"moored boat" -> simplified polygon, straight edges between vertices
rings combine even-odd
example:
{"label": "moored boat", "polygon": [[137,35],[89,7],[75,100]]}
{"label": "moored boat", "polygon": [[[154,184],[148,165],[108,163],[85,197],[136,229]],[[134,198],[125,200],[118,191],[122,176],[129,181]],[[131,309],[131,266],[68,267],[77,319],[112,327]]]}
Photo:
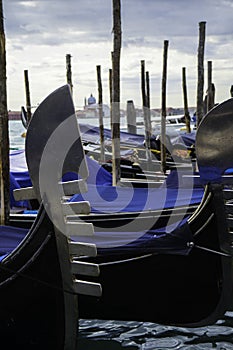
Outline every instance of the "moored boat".
{"label": "moored boat", "polygon": [[232,166],[232,145],[231,140],[233,120],[233,99],[229,99],[216,107],[205,116],[197,132],[196,147],[201,180],[205,186],[205,193],[199,207],[186,221],[172,227],[165,227],[159,230],[150,230],[126,239],[128,232],[120,232],[111,239],[111,233],[102,235],[97,232],[88,242],[97,244],[97,257],[93,259],[82,258],[86,261],[98,263],[100,267],[100,276],[92,280],[101,283],[103,290],[102,298],[80,296],[80,316],[84,318],[96,318],[146,321],[190,327],[196,327],[215,323],[232,305],[232,252],[233,233],[232,210],[233,191],[232,186],[232,176],[224,176],[225,171]]}
{"label": "moored boat", "polygon": [[[63,184],[65,190],[61,192],[53,178],[61,179],[63,173],[67,173],[79,164],[78,173],[80,179],[87,180],[88,170],[85,160],[82,143],[75,132],[75,118],[72,114],[72,103],[68,86],[65,86],[55,92],[41,107],[37,120],[33,119],[33,132],[27,136],[28,144],[34,143],[28,154],[27,160],[32,181],[33,188],[21,192],[35,195],[43,203],[47,196],[53,198],[52,203],[57,203],[55,212],[52,206],[47,206],[46,210],[53,223],[62,232],[69,229],[71,240],[75,242],[96,247],[96,256],[92,257],[88,253],[75,259],[77,265],[81,264],[82,268],[73,271],[77,279],[86,278],[96,286],[102,286],[102,293],[93,295],[81,294],[82,289],[78,289],[79,314],[80,318],[94,318],[149,321],[173,325],[196,327],[211,324],[220,319],[232,304],[232,236],[233,228],[231,207],[233,196],[231,176],[224,176],[224,172],[231,167],[232,146],[230,142],[233,122],[233,100],[231,99],[217,106],[206,115],[198,129],[196,139],[196,149],[201,181],[205,184],[205,192],[201,202],[196,211],[188,218],[164,227],[148,229],[130,230],[123,225],[113,232],[108,229],[96,231],[89,222],[84,227],[80,215],[80,202],[60,202],[55,199],[68,193],[84,193],[87,189],[82,181]],[[50,122],[42,138],[37,138],[38,130],[48,115]],[[60,100],[64,102],[57,114],[52,113]],[[82,201],[88,217],[89,201]],[[54,141],[58,138],[62,143],[54,148]],[[90,278],[89,267],[93,267]],[[64,212],[67,218],[64,224]]]}
{"label": "moored boat", "polygon": [[[97,230],[108,227],[114,229],[124,224],[132,222],[143,229],[147,221],[147,228],[155,228],[162,227],[192,213],[200,202],[203,195],[203,187],[198,180],[186,174],[192,175],[192,171],[185,172],[175,169],[167,176],[160,176],[156,182],[146,173],[146,180],[124,181],[121,179],[120,185],[116,187],[112,186],[112,175],[95,161],[86,156],[89,173],[87,180],[88,186],[88,192],[78,198],[74,197],[66,200],[72,201],[79,200],[89,200],[91,207],[91,212],[87,217],[84,213],[81,217],[84,221],[92,222]],[[17,151],[12,151],[10,155],[11,186],[12,192],[14,187],[14,189],[31,186],[31,182],[25,157],[25,153],[22,149]],[[12,224],[24,227],[29,227],[36,215],[35,209],[39,206],[38,200],[16,201],[13,197],[11,204],[12,208],[10,218]],[[78,177],[73,174],[66,174],[64,180],[77,179]]]}
{"label": "moored boat", "polygon": [[[93,222],[96,230],[100,230],[107,227],[113,229],[131,222],[139,228],[144,229],[147,221],[147,228],[159,228],[176,221],[192,213],[201,201],[203,194],[203,188],[198,179],[193,178],[189,172],[190,177],[185,177],[188,173],[173,171],[168,177],[157,183],[157,187],[147,179],[147,186],[138,187],[133,184],[131,187],[124,183],[116,187],[112,185],[112,176],[96,162],[86,157],[89,173],[87,180],[88,187],[88,191],[82,195],[78,194],[66,199],[72,202],[79,200],[82,201],[90,201],[91,211],[87,216],[84,214],[80,215],[83,221]],[[39,202],[35,200],[21,201],[13,201],[12,203],[20,206],[12,208],[10,219],[12,224],[29,227],[36,215],[36,206]],[[18,185],[13,186],[16,188],[24,187],[32,184],[29,176],[27,167],[21,166],[26,162],[24,156],[24,152],[22,151],[13,151],[10,157],[11,165],[11,173]],[[79,178],[69,173],[65,178],[66,180]],[[23,204],[26,208],[22,208]]]}
{"label": "moored boat", "polygon": [[[51,180],[59,193],[57,197],[51,196],[47,190],[40,199],[40,208],[33,224],[29,230],[11,226],[0,226],[0,326],[1,346],[10,349],[14,349],[19,346],[24,349],[50,349],[63,350],[68,349],[73,350],[77,349],[78,320],[79,316],[78,307],[77,293],[84,293],[101,295],[101,285],[75,279],[75,274],[84,267],[81,262],[77,264],[75,260],[80,254],[96,255],[96,245],[74,244],[69,237],[71,233],[78,233],[77,225],[73,224],[71,229],[65,221],[66,215],[62,216],[63,228],[57,226],[54,217],[58,207],[62,207],[62,200],[61,191],[66,192],[67,184],[63,189],[63,183],[59,182],[58,176],[60,173],[55,158],[52,165],[54,172],[54,176]],[[33,157],[33,139],[34,127],[41,111],[53,102],[53,93],[35,112],[28,128],[26,153],[28,158]],[[63,106],[64,100],[71,99],[70,94],[67,90],[62,90],[60,101],[57,106],[58,110]],[[70,170],[78,172],[79,163],[70,161],[68,155]],[[97,265],[85,265],[85,272],[89,268],[92,275],[94,270],[98,269]],[[91,232],[88,224],[82,223],[80,229]],[[72,112],[72,102],[71,109],[63,110],[61,115]],[[79,138],[78,129],[74,128],[74,136]],[[70,182],[70,186],[77,186],[80,182]],[[82,203],[80,209],[88,207]],[[60,146],[55,143],[52,145],[56,148]],[[37,194],[36,185],[34,180],[34,188]],[[34,179],[32,171],[30,178]]]}

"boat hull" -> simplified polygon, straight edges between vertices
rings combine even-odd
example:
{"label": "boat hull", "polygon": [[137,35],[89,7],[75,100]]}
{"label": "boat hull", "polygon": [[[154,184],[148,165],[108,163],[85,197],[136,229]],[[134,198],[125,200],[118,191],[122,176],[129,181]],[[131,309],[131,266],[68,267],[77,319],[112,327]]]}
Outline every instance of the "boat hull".
{"label": "boat hull", "polygon": [[[232,259],[229,255],[217,254],[222,251],[221,245],[224,240],[224,230],[218,230],[219,222],[217,216],[212,215],[218,207],[215,199],[205,204],[201,211],[189,226],[194,238],[194,247],[188,255],[163,254],[123,255],[115,257],[111,256],[101,256],[94,261],[100,265],[100,276],[99,280],[103,289],[103,296],[99,299],[80,296],[79,301],[80,318],[96,318],[126,320],[148,321],[165,324],[196,327],[216,322],[218,318],[223,316],[230,304],[232,288]],[[208,251],[199,247],[208,247]]]}
{"label": "boat hull", "polygon": [[[53,227],[51,222],[43,210],[39,213],[30,233],[18,248],[3,261],[0,266],[1,271],[0,278],[0,326],[1,344],[5,344],[8,348],[12,349],[17,345],[24,346],[24,349],[64,349],[67,342],[66,335],[66,314],[67,292],[71,292],[72,289],[65,291],[63,286],[64,278],[62,274],[58,249]],[[73,309],[70,316],[77,313],[77,297],[71,294],[68,297],[72,303]],[[77,322],[75,327],[79,327]]]}

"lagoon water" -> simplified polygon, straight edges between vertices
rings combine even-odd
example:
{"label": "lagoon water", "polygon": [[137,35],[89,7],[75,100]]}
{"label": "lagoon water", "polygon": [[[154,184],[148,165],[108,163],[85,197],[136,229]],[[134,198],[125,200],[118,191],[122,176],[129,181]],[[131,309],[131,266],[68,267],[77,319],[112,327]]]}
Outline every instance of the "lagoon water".
{"label": "lagoon water", "polygon": [[[118,350],[122,349],[129,350],[164,350],[168,349],[177,350],[205,350],[209,349],[226,350],[233,350],[233,311],[228,311],[223,319],[219,320],[216,324],[207,327],[193,328],[185,328],[169,326],[165,326],[153,323],[131,321],[127,322],[111,320],[106,321],[100,320],[91,320],[81,319],[79,326],[79,350]],[[24,149],[25,138],[21,136],[25,131],[21,121],[9,121],[10,143],[11,149]]]}
{"label": "lagoon water", "polygon": [[25,134],[25,129],[23,126],[21,121],[19,120],[13,120],[9,121],[9,133],[10,149],[24,149],[25,145],[25,137],[23,137],[24,132]]}

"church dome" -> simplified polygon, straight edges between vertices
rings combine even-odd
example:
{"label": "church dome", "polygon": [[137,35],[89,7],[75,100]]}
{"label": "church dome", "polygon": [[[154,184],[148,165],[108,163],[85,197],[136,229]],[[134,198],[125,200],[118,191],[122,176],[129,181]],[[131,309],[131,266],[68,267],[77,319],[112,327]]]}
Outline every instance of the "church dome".
{"label": "church dome", "polygon": [[96,103],[96,101],[95,97],[93,97],[92,93],[88,99],[88,105],[91,105]]}

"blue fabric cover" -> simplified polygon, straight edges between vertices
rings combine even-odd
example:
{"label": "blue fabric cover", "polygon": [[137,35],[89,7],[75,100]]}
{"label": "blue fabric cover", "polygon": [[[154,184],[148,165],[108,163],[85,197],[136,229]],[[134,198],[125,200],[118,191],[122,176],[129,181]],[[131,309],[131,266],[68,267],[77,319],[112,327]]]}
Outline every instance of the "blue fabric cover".
{"label": "blue fabric cover", "polygon": [[233,168],[230,168],[226,170],[225,173],[225,174],[230,175],[232,175],[233,173]]}
{"label": "blue fabric cover", "polygon": [[10,171],[10,206],[11,208],[16,207],[21,207],[30,209],[31,207],[29,201],[15,201],[13,194],[13,190],[16,189],[32,186],[27,166],[25,157],[25,153],[24,150],[11,150],[9,155]]}
{"label": "blue fabric cover", "polygon": [[233,168],[223,169],[225,168],[210,166],[212,167],[203,166],[199,166],[200,182],[204,185],[208,183],[220,183],[223,181],[222,178],[223,175],[232,175],[233,173]]}
{"label": "blue fabric cover", "polygon": [[[31,208],[29,201],[15,201],[12,190],[32,186],[31,180],[29,174],[25,156],[25,150],[15,150],[10,152],[10,207],[23,207],[28,209],[32,209]],[[112,177],[110,173],[99,165],[97,161],[93,160],[88,157],[86,157],[89,170],[89,175],[87,183],[96,183],[100,185],[112,185]],[[72,173],[68,173],[64,176],[63,181],[69,181],[74,180],[78,178],[77,174]]]}
{"label": "blue fabric cover", "polygon": [[200,203],[204,192],[204,189],[199,178],[184,177],[187,175],[192,175],[192,172],[178,172],[173,170],[162,185],[158,188],[117,187],[111,186],[96,185],[92,183],[88,183],[88,192],[74,195],[70,200],[72,202],[86,200],[90,202],[91,208],[91,212],[96,213],[134,212],[139,212],[145,210],[159,210],[181,206],[187,206]]}
{"label": "blue fabric cover", "polygon": [[[87,124],[79,123],[80,130],[82,137],[83,141],[88,142],[95,144],[100,144],[100,134],[99,127]],[[183,143],[189,147],[195,144],[196,130],[194,130],[190,133],[176,131],[175,135],[169,135],[173,144],[178,143]],[[145,135],[139,135],[121,131],[120,136],[121,142],[131,145],[135,147],[144,147]],[[111,130],[104,127],[104,135],[105,141],[112,139]]]}
{"label": "blue fabric cover", "polygon": [[98,253],[106,255],[119,255],[131,253],[131,254],[140,253],[146,254],[151,253],[186,255],[190,252],[191,249],[188,243],[193,241],[193,236],[186,221],[187,218],[179,222],[168,226],[164,228],[157,229],[139,232],[126,232],[122,231],[116,232],[115,231],[110,233],[108,230],[100,232],[95,232],[95,236],[86,236],[70,237],[75,241],[91,243],[97,246]]}
{"label": "blue fabric cover", "polygon": [[222,178],[223,170],[219,168],[213,166],[209,167],[205,166],[199,166],[199,172],[201,181],[203,184],[212,183],[220,183]]}
{"label": "blue fabric cover", "polygon": [[27,201],[26,200],[22,201],[17,201],[14,199],[13,190],[21,188],[21,187],[17,181],[16,181],[14,177],[10,172],[10,206],[11,208],[16,207],[28,208],[30,207],[30,203]]}
{"label": "blue fabric cover", "polygon": [[179,206],[187,206],[191,204],[199,204],[203,196],[203,187],[193,189],[181,188],[164,188],[166,187],[148,189],[144,188],[130,188],[130,189],[122,187],[101,186],[89,184],[88,187],[88,192],[81,194],[74,195],[70,200],[72,202],[86,200],[90,202],[91,208],[91,212],[96,213],[134,212],[139,212],[143,210],[161,210],[167,208],[171,208]]}
{"label": "blue fabric cover", "polygon": [[[121,187],[117,188],[112,186],[112,176],[96,162],[87,157],[87,161],[90,174],[88,181],[88,191],[86,194],[73,196],[72,201],[86,199],[90,201],[93,212],[109,213],[118,212],[124,212],[161,209],[162,208],[170,208],[197,203],[202,199],[203,189],[199,184],[194,189],[190,188],[190,182],[182,182],[181,177],[174,172],[167,178],[167,187],[164,185],[159,188],[145,189],[147,188],[131,188]],[[99,252],[105,254],[113,253],[120,254],[123,252],[142,253],[155,252],[181,254],[188,254],[189,249],[186,243],[192,239],[187,223],[182,221],[162,229],[152,230],[140,232],[128,232],[130,231],[122,232],[96,232],[94,238],[96,242]],[[15,151],[11,153],[11,177],[12,187],[25,186],[30,186],[31,184],[27,170],[24,151]],[[11,252],[20,242],[28,232],[28,230],[2,226],[0,229],[0,253],[1,259]],[[64,180],[70,180],[73,178],[77,178],[77,174],[67,174]],[[83,237],[84,241],[93,240],[93,237]],[[83,239],[78,236],[78,240]]]}
{"label": "blue fabric cover", "polygon": [[[179,171],[179,178],[175,171],[171,172],[166,181],[167,190],[164,185],[160,188],[151,188],[153,189],[140,188],[112,187],[112,178],[111,174],[99,165],[97,161],[91,159],[86,157],[89,170],[89,176],[87,180],[88,186],[88,192],[82,195],[75,195],[70,201],[89,200],[91,204],[91,208],[92,212],[110,212],[152,210],[199,203],[203,194],[203,189],[197,179],[194,185],[194,190],[191,190],[192,185],[189,180],[184,179]],[[27,201],[15,202],[13,195],[13,189],[27,186],[31,186],[31,181],[29,175],[25,158],[25,152],[22,150],[18,151],[12,151],[10,154],[10,162],[11,206],[18,206],[30,209],[30,205]],[[65,181],[77,179],[77,174],[67,173],[63,179]]]}
{"label": "blue fabric cover", "polygon": [[29,174],[27,165],[26,161],[25,152],[24,150],[12,150],[14,151],[10,151],[10,172],[11,174],[18,183],[21,188],[25,187],[29,187],[32,186],[31,180]]}
{"label": "blue fabric cover", "polygon": [[26,235],[28,233],[28,229],[18,228],[10,226],[0,226],[0,261],[6,256],[14,250],[23,239]]}
{"label": "blue fabric cover", "polygon": [[[101,143],[100,142],[100,134],[99,127],[87,124],[85,124],[79,123],[80,131],[82,136],[82,140],[88,142],[95,144]],[[131,134],[131,133],[121,131],[120,134],[120,138],[122,143],[125,143],[130,144],[136,147],[144,147],[144,142],[145,138],[144,135]],[[110,140],[112,139],[111,130],[106,128],[104,128],[104,136],[106,142],[106,140]]]}
{"label": "blue fabric cover", "polygon": [[[186,218],[179,223],[175,223],[164,228],[139,232],[109,232],[108,230],[101,232],[96,232],[94,236],[76,237],[71,237],[74,241],[94,243],[97,245],[98,253],[101,254],[145,253],[158,253],[171,254],[186,255],[190,252],[190,248],[187,243],[192,241],[192,235],[186,222]],[[25,229],[8,226],[0,226],[0,262],[17,247],[27,234],[29,229]]]}
{"label": "blue fabric cover", "polygon": [[[86,157],[87,164],[89,171],[89,175],[87,179],[87,183],[90,184],[94,184],[107,186],[111,186],[112,184],[112,175],[106,170],[102,167],[101,167],[97,161],[92,159],[87,156]],[[63,176],[63,182],[67,181],[76,180],[78,179],[78,175],[75,173],[71,173],[69,172]]]}
{"label": "blue fabric cover", "polygon": [[198,188],[203,188],[203,184],[202,183],[198,172],[185,171],[181,171],[177,172],[176,170],[172,170],[171,172],[166,179],[163,184],[162,187],[173,188],[193,188],[191,187]]}
{"label": "blue fabric cover", "polygon": [[187,146],[187,147],[191,147],[191,146],[195,145],[196,136],[196,132],[195,130],[190,133],[184,132],[180,132],[178,136],[176,136],[171,139],[172,143],[172,144],[181,143]]}

